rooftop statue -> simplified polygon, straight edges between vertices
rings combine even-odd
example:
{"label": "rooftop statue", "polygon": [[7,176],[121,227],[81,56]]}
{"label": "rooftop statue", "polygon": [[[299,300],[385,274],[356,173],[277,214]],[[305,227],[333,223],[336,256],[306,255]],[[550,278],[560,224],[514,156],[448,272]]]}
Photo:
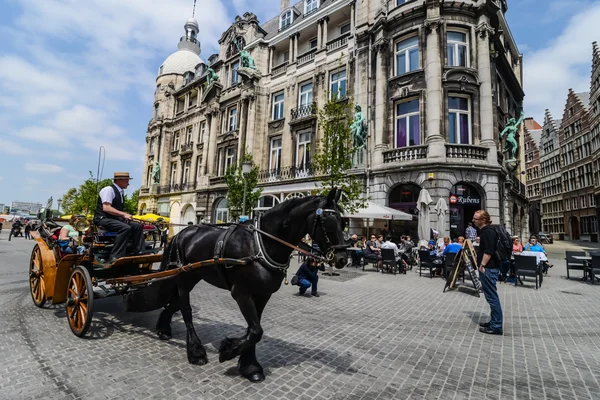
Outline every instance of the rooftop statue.
{"label": "rooftop statue", "polygon": [[507,123],[506,127],[504,129],[500,134],[500,139],[502,139],[506,136],[505,150],[509,156],[509,161],[515,160],[518,147],[518,143],[516,139],[517,132],[520,125],[523,121],[526,115],[522,112],[519,120],[515,120],[515,118],[510,118]]}
{"label": "rooftop statue", "polygon": [[154,169],[153,167],[152,174],[152,179],[154,184],[159,184],[160,180],[160,167],[158,162],[155,162]]}
{"label": "rooftop statue", "polygon": [[215,82],[219,81],[219,77],[215,71],[212,68],[208,67],[207,70],[207,75],[208,73],[207,79],[207,83],[209,86],[214,82]]}

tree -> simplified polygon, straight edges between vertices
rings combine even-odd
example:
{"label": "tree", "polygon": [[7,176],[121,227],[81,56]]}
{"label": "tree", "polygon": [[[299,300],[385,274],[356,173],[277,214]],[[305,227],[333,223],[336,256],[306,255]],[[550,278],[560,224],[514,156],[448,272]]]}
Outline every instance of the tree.
{"label": "tree", "polygon": [[77,189],[71,187],[64,196],[62,204],[65,214],[93,214],[96,206],[99,192],[103,187],[112,185],[112,179],[104,179],[97,184],[91,171],[89,171],[90,177]]}
{"label": "tree", "polygon": [[129,214],[133,215],[137,214],[139,198],[139,189],[137,189],[131,194],[131,198],[129,198],[126,194],[124,197],[124,211]]}
{"label": "tree", "polygon": [[363,182],[354,175],[347,173],[352,167],[352,157],[358,149],[354,147],[351,128],[354,106],[351,101],[338,101],[334,98],[329,100],[318,112],[318,125],[322,135],[318,148],[313,160],[316,171],[324,174],[321,183],[322,187],[317,190],[318,194],[325,195],[335,187],[342,190],[343,195],[340,200],[340,205],[346,213],[351,214],[362,208],[366,207],[367,199],[363,195]]}
{"label": "tree", "polygon": [[[230,219],[237,220],[242,212],[244,185],[244,177],[242,173],[241,163],[237,166],[230,166],[227,170],[225,176],[225,180],[228,187],[227,199],[228,203],[228,211]],[[262,189],[257,189],[259,169],[253,162],[253,158],[251,154],[245,153],[242,158],[242,163],[248,161],[252,163],[253,167],[247,178],[247,189],[245,206],[246,214],[249,215],[256,206],[261,196]]]}

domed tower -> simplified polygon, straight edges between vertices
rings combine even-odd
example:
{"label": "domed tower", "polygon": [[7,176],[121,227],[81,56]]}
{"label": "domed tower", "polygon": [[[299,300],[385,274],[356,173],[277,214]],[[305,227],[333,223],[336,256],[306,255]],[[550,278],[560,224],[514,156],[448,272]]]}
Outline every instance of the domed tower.
{"label": "domed tower", "polygon": [[178,50],[168,56],[159,68],[156,82],[157,86],[155,94],[154,114],[153,118],[170,117],[164,113],[169,113],[170,108],[165,94],[171,90],[180,87],[184,81],[184,75],[188,72],[194,74],[197,65],[204,62],[200,59],[201,47],[198,37],[199,28],[198,23],[194,17],[190,17],[184,25],[185,35],[181,37],[178,46]]}

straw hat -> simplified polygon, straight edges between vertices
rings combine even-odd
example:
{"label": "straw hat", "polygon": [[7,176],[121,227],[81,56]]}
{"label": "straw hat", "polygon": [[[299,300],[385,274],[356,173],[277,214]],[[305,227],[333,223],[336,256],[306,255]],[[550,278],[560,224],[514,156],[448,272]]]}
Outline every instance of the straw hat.
{"label": "straw hat", "polygon": [[113,180],[122,179],[126,179],[130,180],[134,178],[131,178],[128,172],[115,172],[114,175]]}

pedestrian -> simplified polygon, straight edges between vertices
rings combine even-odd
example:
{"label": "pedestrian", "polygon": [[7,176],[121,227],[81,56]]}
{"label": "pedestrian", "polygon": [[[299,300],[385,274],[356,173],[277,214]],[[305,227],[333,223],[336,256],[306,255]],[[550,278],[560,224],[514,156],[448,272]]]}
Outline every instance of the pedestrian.
{"label": "pedestrian", "polygon": [[307,289],[312,286],[311,293],[312,297],[320,297],[317,290],[318,276],[318,270],[324,271],[325,269],[323,265],[318,263],[317,260],[312,257],[307,257],[306,261],[302,264],[292,279],[292,284],[300,286],[299,291],[299,295],[301,296],[305,295]]}
{"label": "pedestrian", "polygon": [[475,242],[477,235],[477,231],[474,227],[472,222],[468,222],[468,225],[466,229],[465,234],[466,238],[472,242],[472,243]]}
{"label": "pedestrian", "polygon": [[32,226],[31,227],[31,222],[27,219],[25,219],[25,225],[24,229],[25,235],[25,239],[29,240],[30,239],[31,239],[30,233]]}
{"label": "pedestrian", "polygon": [[477,264],[479,267],[479,275],[485,297],[490,307],[490,322],[480,323],[480,332],[488,334],[503,335],[503,321],[502,310],[497,290],[496,284],[499,274],[497,255],[497,245],[499,238],[497,233],[491,225],[492,221],[488,212],[484,210],[479,210],[474,213],[473,222],[480,232],[480,244],[477,248]]}
{"label": "pedestrian", "polygon": [[164,248],[166,246],[168,239],[168,229],[165,229],[165,230],[161,232],[161,238],[160,247]]}

